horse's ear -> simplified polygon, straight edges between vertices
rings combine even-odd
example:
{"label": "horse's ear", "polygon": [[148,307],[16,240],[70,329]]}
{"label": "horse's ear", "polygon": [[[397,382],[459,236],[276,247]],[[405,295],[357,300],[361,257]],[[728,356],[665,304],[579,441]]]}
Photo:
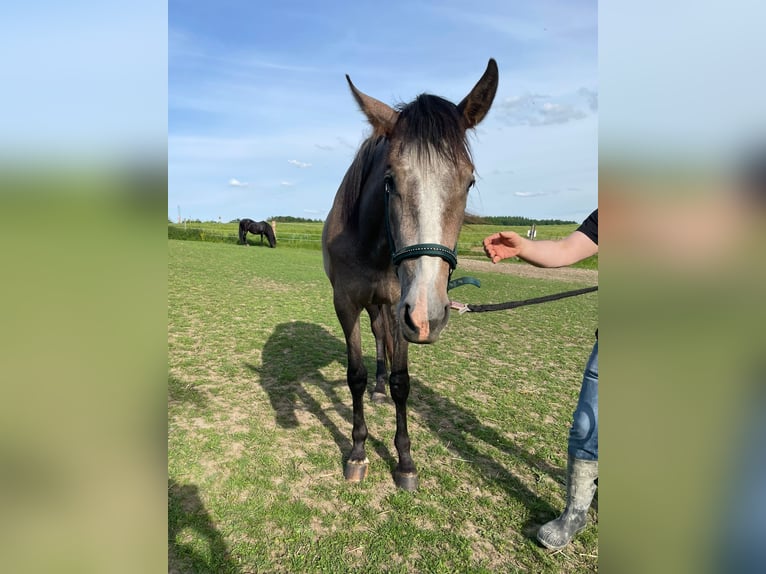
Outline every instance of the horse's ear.
{"label": "horse's ear", "polygon": [[366,116],[374,129],[374,135],[389,135],[398,117],[398,112],[386,104],[359,91],[353,84],[349,76],[345,75],[351,91],[361,110]]}
{"label": "horse's ear", "polygon": [[473,128],[483,120],[490,108],[495,96],[498,86],[499,74],[497,64],[495,60],[491,58],[483,75],[468,95],[458,104],[458,109],[463,118],[464,125],[465,129]]}

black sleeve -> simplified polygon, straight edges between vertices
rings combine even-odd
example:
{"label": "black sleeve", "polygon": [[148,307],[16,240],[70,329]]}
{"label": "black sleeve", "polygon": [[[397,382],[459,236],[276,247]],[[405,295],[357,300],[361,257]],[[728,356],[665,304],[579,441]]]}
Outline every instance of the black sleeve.
{"label": "black sleeve", "polygon": [[598,209],[595,209],[577,229],[579,231],[583,233],[597,245],[598,245]]}

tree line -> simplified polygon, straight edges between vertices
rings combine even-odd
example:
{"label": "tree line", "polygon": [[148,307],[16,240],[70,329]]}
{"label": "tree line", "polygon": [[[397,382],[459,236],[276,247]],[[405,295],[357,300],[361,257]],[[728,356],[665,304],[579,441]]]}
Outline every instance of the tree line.
{"label": "tree line", "polygon": [[481,216],[470,214],[466,214],[464,221],[468,224],[481,224],[503,226],[525,226],[536,225],[540,226],[549,225],[561,225],[576,224],[577,222],[573,221],[554,219],[536,219],[519,216]]}

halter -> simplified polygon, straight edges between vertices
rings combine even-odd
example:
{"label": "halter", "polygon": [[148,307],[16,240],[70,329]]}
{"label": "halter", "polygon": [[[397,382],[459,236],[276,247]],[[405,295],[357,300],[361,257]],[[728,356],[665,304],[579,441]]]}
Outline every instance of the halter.
{"label": "halter", "polygon": [[398,266],[402,261],[423,256],[436,256],[441,258],[448,263],[450,267],[449,278],[451,278],[452,273],[457,266],[457,253],[456,249],[451,249],[443,245],[434,243],[424,243],[411,245],[396,251],[394,242],[390,226],[390,214],[389,207],[390,185],[389,180],[387,177],[384,185],[385,191],[384,199],[385,205],[385,222],[386,232],[394,266]]}

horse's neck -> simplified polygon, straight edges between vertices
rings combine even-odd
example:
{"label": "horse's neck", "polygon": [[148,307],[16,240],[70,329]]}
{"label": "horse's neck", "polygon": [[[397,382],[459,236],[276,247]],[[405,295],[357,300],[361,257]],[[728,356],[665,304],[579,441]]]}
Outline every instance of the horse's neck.
{"label": "horse's neck", "polygon": [[356,229],[358,230],[359,248],[369,255],[373,260],[377,259],[390,260],[390,254],[385,220],[386,216],[384,193],[381,174],[380,180],[368,179],[367,183],[361,191],[359,199],[358,219]]}

